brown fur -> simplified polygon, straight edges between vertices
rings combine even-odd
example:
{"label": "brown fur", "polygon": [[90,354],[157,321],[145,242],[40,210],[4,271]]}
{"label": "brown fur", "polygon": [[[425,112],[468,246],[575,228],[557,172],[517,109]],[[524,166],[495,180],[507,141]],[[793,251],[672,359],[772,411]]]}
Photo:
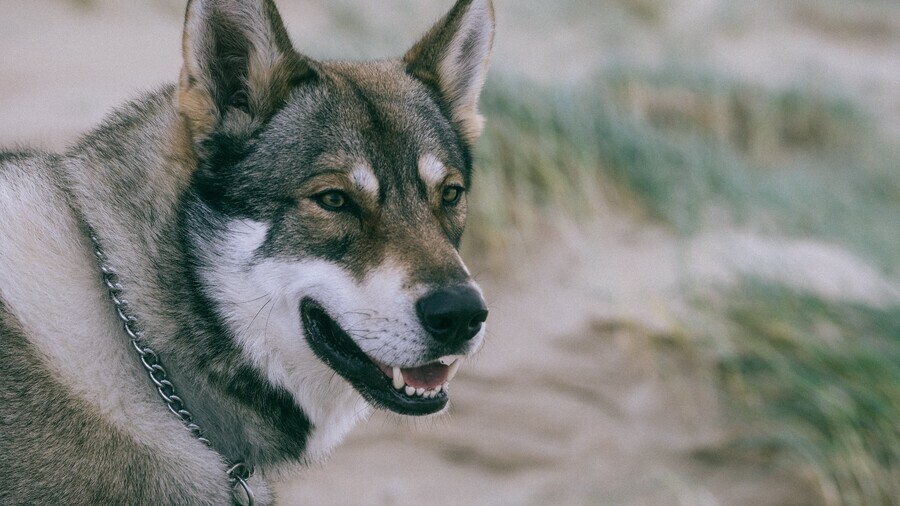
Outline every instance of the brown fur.
{"label": "brown fur", "polygon": [[[317,410],[334,409],[336,426],[354,420],[363,398],[332,372],[321,375],[326,385],[350,400],[338,410],[315,387],[278,384],[241,346],[212,297],[217,293],[200,268],[218,267],[231,244],[220,241],[233,223],[254,222],[270,226],[267,238],[253,253],[274,263],[324,258],[360,278],[383,262],[394,261],[409,271],[409,282],[428,287],[470,281],[456,252],[465,222],[465,194],[455,206],[440,203],[446,184],[471,187],[471,150],[478,133],[475,106],[493,30],[493,17],[470,16],[473,5],[490,10],[489,0],[461,0],[446,18],[402,60],[363,63],[317,62],[294,51],[272,0],[191,0],[185,17],[184,64],[178,82],[124,105],[62,155],[0,152],[0,452],[8,461],[8,471],[0,481],[0,504],[226,504],[231,492],[225,472],[227,462],[242,460],[259,469],[251,481],[259,505],[273,501],[263,476],[286,465],[311,462],[311,441],[332,428],[311,418]],[[143,333],[141,342],[158,352],[179,395],[212,444],[209,448],[192,436],[166,408],[142,368],[101,282],[88,231],[95,231]],[[317,192],[341,188],[361,206],[359,217],[330,214],[314,201]],[[427,152],[451,168],[446,181],[425,188],[417,173],[416,158]],[[378,196],[355,190],[347,175],[348,164],[365,164],[380,181]],[[467,350],[432,342],[425,361]],[[322,456],[338,441],[323,436]],[[298,399],[309,390],[314,399],[305,406]],[[202,241],[222,247],[198,251]],[[282,321],[300,321],[296,312]],[[441,63],[456,54],[451,66]]]}

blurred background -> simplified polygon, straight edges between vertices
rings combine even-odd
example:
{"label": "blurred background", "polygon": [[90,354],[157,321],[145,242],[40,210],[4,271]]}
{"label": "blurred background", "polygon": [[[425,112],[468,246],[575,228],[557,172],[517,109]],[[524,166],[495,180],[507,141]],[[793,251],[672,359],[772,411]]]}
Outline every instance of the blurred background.
{"label": "blurred background", "polygon": [[[492,311],[486,349],[456,378],[450,415],[422,420],[378,414],[357,430],[326,464],[280,482],[281,504],[360,504],[863,505],[900,504],[900,115],[900,4],[895,0],[496,0],[498,27],[492,71],[481,103],[488,127],[478,146],[478,174],[464,255],[480,276]],[[0,144],[63,149],[117,104],[178,77],[183,0],[3,0],[0,4]],[[297,48],[313,57],[351,59],[400,56],[453,2],[439,1],[276,0]]]}

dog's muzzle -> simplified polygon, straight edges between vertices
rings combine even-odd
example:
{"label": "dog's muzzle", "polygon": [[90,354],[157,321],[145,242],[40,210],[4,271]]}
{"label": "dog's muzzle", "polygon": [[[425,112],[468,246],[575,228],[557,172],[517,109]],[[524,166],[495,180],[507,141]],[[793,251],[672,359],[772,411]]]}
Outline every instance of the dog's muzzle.
{"label": "dog's muzzle", "polygon": [[[444,409],[448,401],[448,386],[462,363],[462,355],[448,353],[437,359],[419,366],[404,368],[383,364],[367,355],[327,312],[323,307],[311,298],[305,298],[300,305],[300,314],[307,342],[317,357],[346,380],[373,406],[408,415],[428,415]],[[449,350],[458,350],[481,331],[488,312],[480,295],[472,288],[439,290],[422,298],[417,304],[417,310],[424,326],[439,344]]]}

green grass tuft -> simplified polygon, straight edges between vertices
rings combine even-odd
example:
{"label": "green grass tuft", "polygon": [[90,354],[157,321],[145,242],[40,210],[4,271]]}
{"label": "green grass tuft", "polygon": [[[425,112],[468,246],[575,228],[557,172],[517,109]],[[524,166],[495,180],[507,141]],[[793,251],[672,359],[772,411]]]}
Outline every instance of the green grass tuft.
{"label": "green grass tuft", "polygon": [[835,303],[776,287],[750,283],[731,295],[724,311],[732,327],[728,351],[716,358],[721,379],[731,398],[738,401],[745,420],[760,426],[757,432],[766,436],[756,444],[777,445],[792,462],[812,471],[827,503],[851,505],[892,504],[900,495],[900,331],[900,307],[878,309]]}
{"label": "green grass tuft", "polygon": [[564,91],[499,80],[486,88],[481,107],[489,121],[478,151],[481,172],[472,212],[479,229],[473,232],[477,244],[503,246],[493,231],[529,223],[538,214],[554,207],[574,216],[590,215],[593,201],[603,193],[640,202],[649,215],[687,235],[709,226],[727,224],[824,239],[837,243],[879,263],[887,271],[900,272],[900,234],[886,216],[900,216],[900,179],[893,165],[900,152],[852,103],[801,90],[767,91],[738,83],[693,77],[677,72],[650,74],[619,72],[587,89]]}

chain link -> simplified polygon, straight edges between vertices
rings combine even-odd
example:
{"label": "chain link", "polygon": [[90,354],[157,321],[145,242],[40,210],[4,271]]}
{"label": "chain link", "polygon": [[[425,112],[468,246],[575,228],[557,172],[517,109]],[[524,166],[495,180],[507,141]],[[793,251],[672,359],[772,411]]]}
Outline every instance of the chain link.
{"label": "chain link", "polygon": [[[137,319],[130,313],[128,301],[122,298],[124,290],[114,269],[110,266],[94,231],[90,229],[89,234],[104,283],[108,290],[110,298],[134,349],[137,353],[144,368],[168,408],[201,443],[212,449],[210,442],[204,435],[202,430],[193,420],[193,415],[185,409],[184,402],[176,393],[174,385],[167,379],[168,373],[162,365],[156,352],[140,343],[143,339],[143,332],[138,328]],[[248,506],[254,506],[254,496],[247,482],[254,472],[253,467],[242,462],[231,463],[227,473],[232,489],[232,498],[236,503]],[[239,497],[238,486],[243,492],[245,496]]]}

